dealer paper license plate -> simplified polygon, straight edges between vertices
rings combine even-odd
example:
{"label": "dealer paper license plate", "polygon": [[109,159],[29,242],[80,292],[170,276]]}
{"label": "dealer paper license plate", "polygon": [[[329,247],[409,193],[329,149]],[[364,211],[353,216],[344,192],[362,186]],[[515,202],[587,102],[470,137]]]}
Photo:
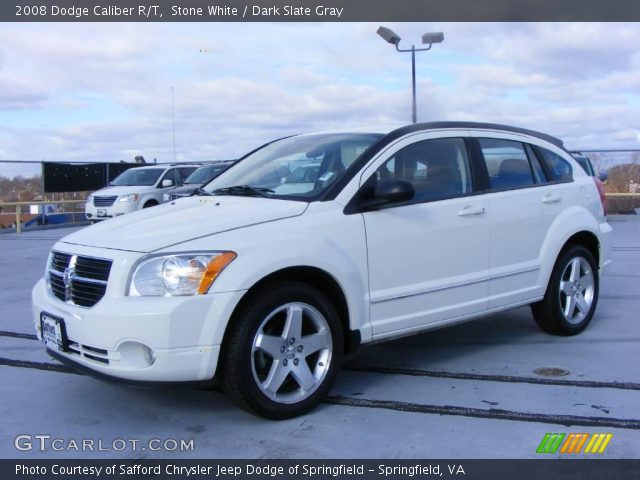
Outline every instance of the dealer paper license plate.
{"label": "dealer paper license plate", "polygon": [[64,351],[66,347],[66,338],[64,320],[60,318],[52,316],[42,311],[41,316],[41,334],[43,343],[50,348]]}

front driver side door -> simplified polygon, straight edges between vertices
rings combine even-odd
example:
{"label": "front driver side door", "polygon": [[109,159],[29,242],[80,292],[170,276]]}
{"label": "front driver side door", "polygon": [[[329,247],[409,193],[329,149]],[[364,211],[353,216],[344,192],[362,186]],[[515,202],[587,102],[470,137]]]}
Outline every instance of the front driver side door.
{"label": "front driver side door", "polygon": [[448,321],[486,310],[489,280],[489,219],[488,204],[483,196],[474,194],[472,169],[464,137],[426,138],[427,134],[413,136],[398,143],[382,158],[367,169],[361,179],[361,184],[381,181],[388,178],[408,180],[414,185],[415,197],[405,204],[362,213],[366,230],[369,271],[370,299],[370,316],[375,340],[420,329],[425,326]]}

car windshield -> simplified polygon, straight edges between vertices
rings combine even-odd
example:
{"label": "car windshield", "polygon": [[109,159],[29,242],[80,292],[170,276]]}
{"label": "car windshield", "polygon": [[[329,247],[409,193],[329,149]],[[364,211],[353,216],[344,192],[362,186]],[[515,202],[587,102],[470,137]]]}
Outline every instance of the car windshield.
{"label": "car windshield", "polygon": [[134,168],[125,171],[113,180],[109,185],[118,186],[151,186],[155,184],[160,176],[164,171],[166,169],[158,168],[152,168],[138,169]]}
{"label": "car windshield", "polygon": [[320,166],[319,165],[311,166],[301,167],[296,170],[290,175],[285,179],[285,183],[294,183],[315,182],[317,179]]}
{"label": "car windshield", "polygon": [[184,184],[191,184],[196,183],[201,184],[209,182],[215,178],[227,169],[228,165],[208,165],[205,167],[201,167],[194,172],[185,179]]}
{"label": "car windshield", "polygon": [[[357,158],[382,136],[377,134],[318,134],[290,137],[276,141],[261,148],[248,156],[205,186],[204,190],[209,193],[239,195],[259,195],[269,198],[282,198],[309,201],[319,198],[325,190],[343,176]],[[293,174],[295,179],[299,174],[305,178],[294,183],[289,177]],[[301,168],[305,169],[298,173]]]}

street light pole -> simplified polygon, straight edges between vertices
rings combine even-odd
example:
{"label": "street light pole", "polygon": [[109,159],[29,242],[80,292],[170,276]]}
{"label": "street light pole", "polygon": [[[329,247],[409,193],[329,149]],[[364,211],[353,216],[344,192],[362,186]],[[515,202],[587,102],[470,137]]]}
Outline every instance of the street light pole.
{"label": "street light pole", "polygon": [[417,113],[416,92],[416,84],[415,61],[415,51],[416,53],[415,45],[412,45],[411,54],[412,52],[412,123],[417,123]]}
{"label": "street light pole", "polygon": [[425,33],[422,37],[423,44],[428,44],[427,48],[417,48],[413,44],[410,49],[402,49],[398,47],[402,38],[390,29],[381,26],[376,32],[387,42],[394,45],[397,51],[401,53],[411,52],[412,60],[412,123],[417,123],[416,83],[415,62],[415,53],[419,51],[429,51],[434,43],[441,43],[444,39],[444,34],[441,32],[435,32]]}

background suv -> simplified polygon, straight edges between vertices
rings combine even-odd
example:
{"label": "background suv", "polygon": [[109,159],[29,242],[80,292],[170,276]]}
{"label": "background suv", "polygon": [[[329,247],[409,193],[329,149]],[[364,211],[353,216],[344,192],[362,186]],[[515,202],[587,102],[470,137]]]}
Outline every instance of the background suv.
{"label": "background suv", "polygon": [[162,198],[163,203],[192,195],[198,188],[215,178],[236,162],[234,161],[225,161],[223,162],[218,162],[200,167],[187,177],[184,181],[182,186],[163,193]]}
{"label": "background suv", "polygon": [[168,189],[183,185],[185,179],[197,169],[200,165],[178,164],[171,165],[156,165],[132,168],[124,172],[114,179],[108,187],[97,191],[88,196],[85,208],[85,214],[88,220],[93,222],[115,217],[141,209],[151,207],[162,203],[162,196]]}

